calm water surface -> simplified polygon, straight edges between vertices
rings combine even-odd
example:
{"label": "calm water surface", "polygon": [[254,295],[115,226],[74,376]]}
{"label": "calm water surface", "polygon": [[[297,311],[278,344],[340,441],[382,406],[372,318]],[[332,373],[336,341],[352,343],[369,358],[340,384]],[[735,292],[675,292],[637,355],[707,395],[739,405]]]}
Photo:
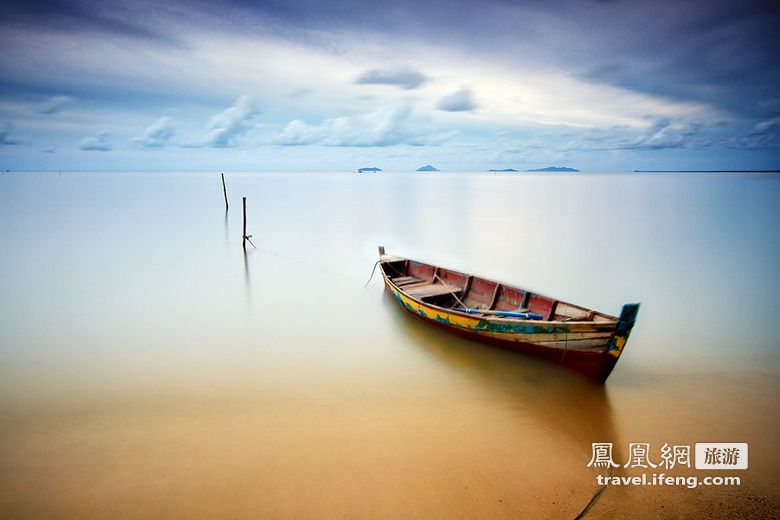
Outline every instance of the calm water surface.
{"label": "calm water surface", "polygon": [[[589,462],[592,442],[614,442],[616,461],[625,462],[628,442],[687,444],[722,441],[750,443],[750,465],[739,488],[610,488],[593,507],[590,516],[777,516],[780,507],[776,407],[780,386],[780,273],[780,177],[771,175],[651,174],[606,175],[227,173],[230,212],[225,213],[219,176],[213,173],[0,173],[0,517],[155,517],[376,518],[575,517],[597,488]],[[518,284],[555,297],[615,314],[626,301],[642,302],[638,325],[607,385],[598,387],[559,367],[455,338],[410,318],[384,293],[378,276],[365,288],[379,244],[394,253]],[[258,248],[242,253],[241,196],[248,197],[248,230]]]}

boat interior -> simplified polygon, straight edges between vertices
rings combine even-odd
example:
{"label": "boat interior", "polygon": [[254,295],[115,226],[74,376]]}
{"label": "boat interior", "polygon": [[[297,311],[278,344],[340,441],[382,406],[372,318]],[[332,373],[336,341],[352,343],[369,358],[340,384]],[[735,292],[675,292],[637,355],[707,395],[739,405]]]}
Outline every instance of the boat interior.
{"label": "boat interior", "polygon": [[604,322],[617,320],[615,317],[505,284],[443,268],[407,259],[385,255],[381,262],[382,269],[395,286],[406,295],[432,305],[455,310],[463,308],[469,309],[469,314],[489,316],[498,319],[517,317],[507,313],[531,313],[546,321]]}

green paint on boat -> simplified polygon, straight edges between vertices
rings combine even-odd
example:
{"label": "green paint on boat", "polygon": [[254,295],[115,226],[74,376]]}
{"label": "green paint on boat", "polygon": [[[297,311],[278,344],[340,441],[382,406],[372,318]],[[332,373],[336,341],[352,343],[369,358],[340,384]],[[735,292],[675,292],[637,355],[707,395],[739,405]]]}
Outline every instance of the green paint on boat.
{"label": "green paint on boat", "polygon": [[530,325],[511,323],[505,323],[493,321],[481,320],[476,326],[476,330],[480,330],[488,332],[524,334],[536,334],[565,333],[569,331],[566,327],[560,327],[545,325]]}

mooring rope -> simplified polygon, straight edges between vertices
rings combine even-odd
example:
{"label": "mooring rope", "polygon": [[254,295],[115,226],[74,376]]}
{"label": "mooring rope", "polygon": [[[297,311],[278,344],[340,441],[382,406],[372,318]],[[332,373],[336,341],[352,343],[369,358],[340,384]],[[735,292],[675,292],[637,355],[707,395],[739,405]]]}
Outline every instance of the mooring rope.
{"label": "mooring rope", "polygon": [[[596,491],[590,500],[583,509],[573,520],[580,520],[585,517],[585,516],[590,509],[597,500],[606,489],[609,485],[604,484]],[[612,473],[612,469],[611,465],[608,469],[607,478],[611,477]]]}
{"label": "mooring rope", "polygon": [[380,262],[382,260],[378,260],[374,265],[370,277],[364,286],[365,287],[367,287],[369,283],[370,283],[373,277],[377,266]]}

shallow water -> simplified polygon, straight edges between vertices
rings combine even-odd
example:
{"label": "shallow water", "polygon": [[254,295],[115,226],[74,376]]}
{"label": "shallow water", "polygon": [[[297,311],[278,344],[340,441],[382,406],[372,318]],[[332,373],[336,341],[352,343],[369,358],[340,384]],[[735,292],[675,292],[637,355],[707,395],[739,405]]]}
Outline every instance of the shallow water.
{"label": "shallow water", "polygon": [[[617,459],[625,460],[627,443],[737,442],[750,442],[750,465],[739,488],[610,488],[593,506],[591,516],[686,514],[776,516],[779,504],[776,402],[778,396],[779,340],[780,177],[772,175],[648,174],[605,175],[227,173],[230,212],[225,213],[219,176],[213,173],[29,173],[0,174],[0,511],[13,516],[170,516],[448,518],[577,515],[597,488],[590,468],[591,442],[615,442]],[[378,276],[364,289],[379,244],[394,253],[525,286],[549,295],[616,315],[627,301],[642,301],[638,324],[606,387],[596,386],[557,366],[458,339],[410,318],[384,293]],[[248,197],[248,230],[258,248],[243,254],[241,243],[241,196]]]}

